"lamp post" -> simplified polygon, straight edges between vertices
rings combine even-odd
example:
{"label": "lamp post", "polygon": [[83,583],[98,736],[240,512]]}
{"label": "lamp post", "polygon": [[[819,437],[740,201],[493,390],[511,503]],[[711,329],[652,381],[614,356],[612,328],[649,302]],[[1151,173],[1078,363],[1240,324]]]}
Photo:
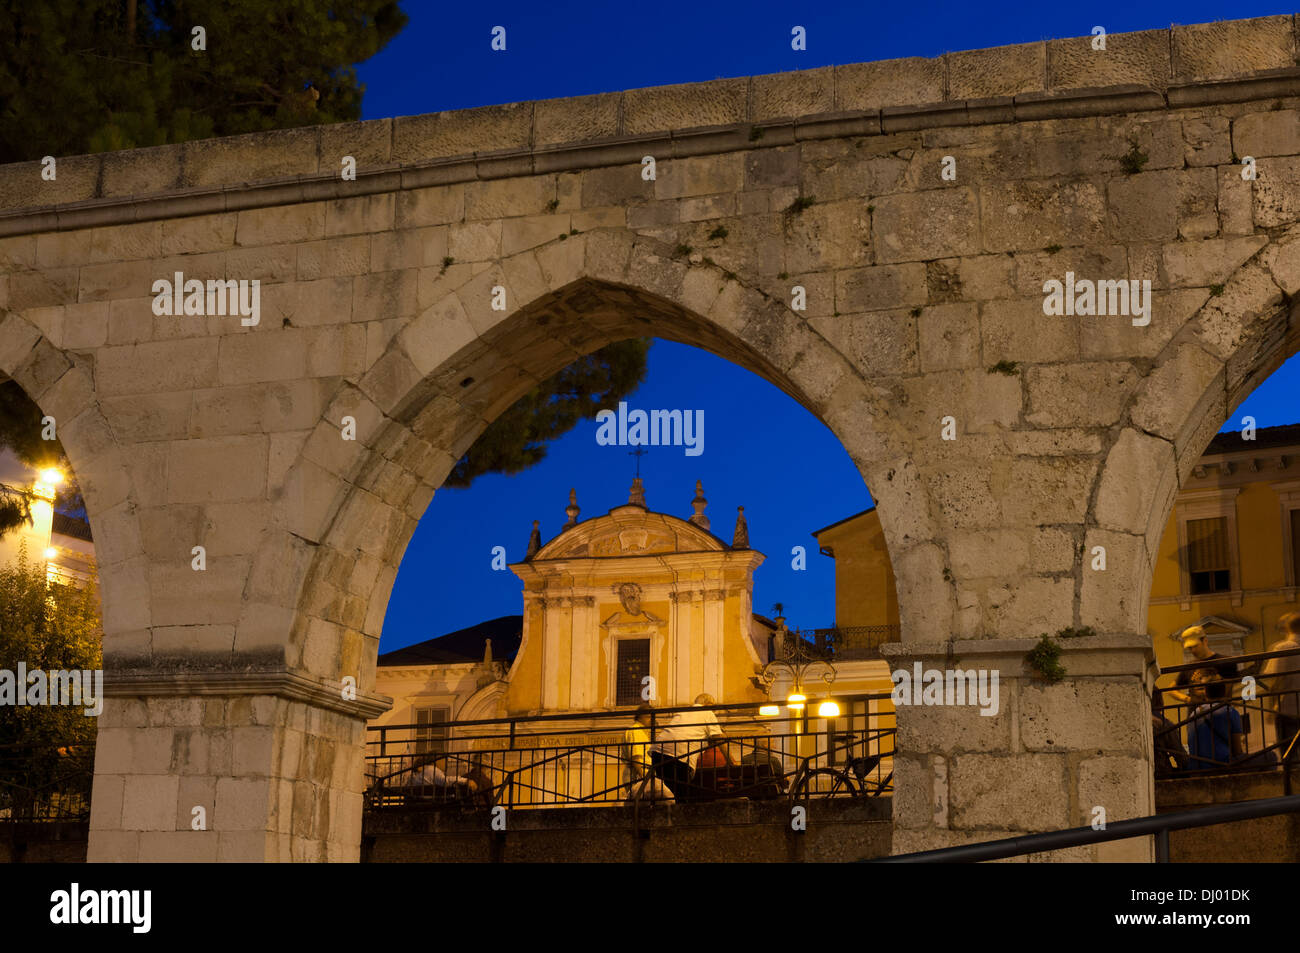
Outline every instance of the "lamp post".
{"label": "lamp post", "polygon": [[[759,677],[769,691],[778,678],[778,673],[788,674],[791,686],[786,701],[787,707],[796,714],[794,719],[796,740],[795,755],[799,752],[798,737],[801,733],[803,713],[808,701],[805,691],[805,680],[811,677],[820,678],[829,686],[836,678],[836,668],[824,658],[808,654],[806,640],[796,632],[791,634],[781,622],[782,652],[762,667]],[[837,717],[839,713],[838,705],[827,700],[818,707],[818,717]]]}

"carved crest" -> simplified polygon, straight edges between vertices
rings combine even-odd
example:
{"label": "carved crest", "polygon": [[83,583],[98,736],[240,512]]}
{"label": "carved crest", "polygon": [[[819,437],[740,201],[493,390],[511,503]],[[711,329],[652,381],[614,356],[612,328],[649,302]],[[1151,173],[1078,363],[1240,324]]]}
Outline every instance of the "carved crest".
{"label": "carved crest", "polygon": [[641,605],[642,589],[638,584],[629,582],[620,585],[618,589],[619,597],[624,610],[630,615],[637,616],[641,614]]}

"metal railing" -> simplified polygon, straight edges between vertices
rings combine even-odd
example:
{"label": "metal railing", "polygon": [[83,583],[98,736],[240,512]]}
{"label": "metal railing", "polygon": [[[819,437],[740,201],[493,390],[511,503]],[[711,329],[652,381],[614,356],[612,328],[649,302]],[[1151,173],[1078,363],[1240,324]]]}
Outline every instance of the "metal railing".
{"label": "metal railing", "polygon": [[887,694],[842,697],[840,718],[819,719],[807,711],[763,717],[757,704],[653,709],[643,735],[631,735],[633,711],[588,712],[442,723],[448,737],[431,741],[426,725],[373,726],[368,731],[365,804],[368,810],[452,806],[471,811],[502,805],[511,808],[604,806],[665,801],[695,802],[734,798],[764,799],[879,796],[892,791],[893,712],[880,710]]}
{"label": "metal railing", "polygon": [[[1259,675],[1268,659],[1300,657],[1300,649],[1235,656],[1182,664],[1163,669],[1161,675],[1205,669],[1215,671],[1217,677],[1203,681],[1196,697],[1171,699],[1171,693],[1186,694],[1191,686],[1166,686],[1156,688],[1152,702],[1156,778],[1167,779],[1209,772],[1236,773],[1265,769],[1300,758],[1300,690],[1275,690]],[[1218,675],[1219,666],[1237,665],[1237,675]],[[1243,694],[1244,680],[1249,675],[1257,680],[1252,691]]]}
{"label": "metal railing", "polygon": [[1102,830],[1086,827],[1008,838],[994,841],[878,858],[866,858],[859,862],[878,863],[965,863],[987,861],[1149,835],[1156,836],[1156,862],[1169,863],[1169,832],[1300,811],[1300,794],[1277,797],[1211,806],[1110,823]]}
{"label": "metal railing", "polygon": [[777,641],[783,637],[788,643],[798,639],[804,640],[807,653],[815,657],[844,661],[882,658],[880,647],[886,643],[900,641],[901,630],[899,625],[877,625],[873,626],[849,626],[795,631],[786,629],[783,633],[775,633],[769,638],[768,653],[769,661],[790,649],[788,644],[784,647]]}
{"label": "metal railing", "polygon": [[36,746],[32,744],[0,745],[0,824],[79,820],[88,820],[93,776],[94,744]]}

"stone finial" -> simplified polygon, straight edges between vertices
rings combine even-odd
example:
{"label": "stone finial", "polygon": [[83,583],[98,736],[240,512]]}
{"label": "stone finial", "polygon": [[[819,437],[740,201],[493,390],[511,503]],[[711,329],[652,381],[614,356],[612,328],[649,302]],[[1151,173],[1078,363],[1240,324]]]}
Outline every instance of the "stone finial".
{"label": "stone finial", "polygon": [[540,524],[539,520],[534,520],[525,556],[525,560],[531,559],[541,548],[540,530],[539,528]]}
{"label": "stone finial", "polygon": [[697,480],[695,489],[696,493],[691,505],[694,509],[693,515],[688,518],[688,522],[698,526],[703,529],[708,530],[710,526],[710,520],[703,514],[708,500],[703,496],[702,480]]}
{"label": "stone finial", "polygon": [[568,519],[561,530],[566,530],[576,525],[578,521],[578,517],[580,513],[580,509],[577,503],[575,488],[571,488],[569,496],[569,504],[565,510]]}
{"label": "stone finial", "polygon": [[493,660],[491,639],[487,638],[485,641],[485,650],[482,664],[490,666]]}
{"label": "stone finial", "polygon": [[646,507],[644,488],[642,480],[639,476],[634,478],[630,491],[629,499],[628,503],[638,505]]}
{"label": "stone finial", "polygon": [[734,549],[749,549],[749,541],[747,524],[744,515],[744,507],[739,505],[732,545]]}

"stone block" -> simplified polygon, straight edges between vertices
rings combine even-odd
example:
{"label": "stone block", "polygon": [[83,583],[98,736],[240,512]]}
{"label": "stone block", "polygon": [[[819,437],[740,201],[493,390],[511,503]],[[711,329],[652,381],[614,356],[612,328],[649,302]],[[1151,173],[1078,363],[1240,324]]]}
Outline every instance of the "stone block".
{"label": "stone block", "polygon": [[949,776],[952,822],[956,828],[997,830],[1054,831],[1070,826],[1067,798],[1061,795],[1067,790],[1068,776],[1065,758],[1052,755],[1019,755],[968,753],[952,757]]}
{"label": "stone block", "polygon": [[1009,96],[1045,89],[1047,83],[1046,42],[1024,44],[946,54],[948,74],[948,99],[959,100]]}
{"label": "stone block", "polygon": [[737,78],[709,82],[647,88],[627,91],[623,94],[623,134],[630,135],[743,122],[747,119],[749,79]]}
{"label": "stone block", "polygon": [[1173,76],[1182,81],[1217,79],[1265,70],[1294,67],[1296,63],[1295,39],[1292,30],[1292,16],[1285,15],[1187,25],[1173,25],[1172,30]]}
{"label": "stone block", "polygon": [[1006,521],[1011,524],[1065,524],[1082,522],[1087,508],[1089,495],[1097,467],[1096,462],[1087,458],[1055,457],[1030,458],[1022,457],[1011,461],[1009,479],[1005,492],[996,494],[1002,501]]}
{"label": "stone block", "polygon": [[919,260],[975,254],[980,251],[979,210],[973,190],[962,187],[955,187],[894,196],[885,196],[877,199],[872,220],[873,245],[877,260],[882,263]]}
{"label": "stone block", "polygon": [[1257,180],[1253,184],[1253,218],[1255,226],[1266,228],[1289,225],[1300,218],[1300,157],[1294,156],[1264,158],[1257,162]]}
{"label": "stone block", "polygon": [[1147,375],[1137,392],[1131,411],[1131,423],[1147,432],[1173,441],[1182,437],[1188,414],[1188,408],[1198,406],[1211,388],[1223,394],[1223,364],[1192,341],[1180,345]]}
{"label": "stone block", "polygon": [[249,209],[239,212],[236,230],[236,244],[243,246],[255,246],[305,242],[324,237],[327,202],[312,203]]}
{"label": "stone block", "polygon": [[396,200],[395,223],[398,229],[447,224],[462,221],[465,216],[465,186],[460,184],[401,191]]}
{"label": "stone block", "polygon": [[[741,190],[744,177],[744,155],[737,153],[692,157],[658,162],[657,177],[654,183],[654,196],[659,199],[669,199],[723,193],[733,193]],[[633,174],[640,175],[633,169]]]}
{"label": "stone block", "polygon": [[271,806],[272,782],[265,779],[218,778],[216,789],[216,807],[210,818],[211,826],[223,833],[245,831],[267,831]]}
{"label": "stone block", "polygon": [[[233,626],[238,620],[242,595],[248,580],[249,561],[247,557],[209,558],[203,571],[194,570],[189,560],[177,563],[153,565],[150,570],[152,618],[154,626],[173,626],[197,629],[191,632],[166,632],[162,645],[176,658],[208,658],[217,664],[227,664],[233,642]],[[161,648],[155,645],[155,654],[161,654]]]}
{"label": "stone block", "polygon": [[1037,250],[1059,241],[1061,236],[1070,236],[1076,244],[1099,244],[1105,241],[1106,224],[1105,203],[1101,192],[1094,183],[1085,181],[1021,180],[1010,182],[993,181],[982,186],[980,196],[985,251]]}
{"label": "stone block", "polygon": [[1027,300],[986,302],[980,306],[980,319],[983,363],[986,368],[1001,361],[1039,363],[1071,360],[1078,355],[1080,346],[1080,328],[1078,318],[1043,315],[1042,298]]}
{"label": "stone block", "polygon": [[944,61],[940,58],[930,59],[915,57],[867,63],[848,64],[835,67],[835,111],[859,111],[876,110],[886,107],[938,103],[944,100]]}
{"label": "stone block", "polygon": [[756,76],[752,78],[752,104],[749,119],[754,122],[775,119],[800,117],[835,111],[834,98],[834,67],[824,67],[819,69],[803,70]]}
{"label": "stone block", "polygon": [[1138,373],[1132,364],[1126,362],[1084,363],[1028,368],[1025,377],[1029,405],[1024,419],[1033,426],[1046,429],[1069,427],[1109,427],[1118,420],[1138,383]]}
{"label": "stone block", "polygon": [[376,167],[387,166],[392,160],[391,152],[393,119],[385,118],[375,120],[326,124],[316,127],[320,138],[320,171],[341,174],[343,170],[342,159],[350,155],[355,161],[357,174],[371,171]]}
{"label": "stone block", "polygon": [[621,93],[605,93],[596,95],[537,101],[533,104],[534,110],[533,146],[537,147],[610,138],[619,135],[618,118]]}
{"label": "stone block", "polygon": [[56,180],[46,180],[41,176],[45,165],[39,161],[19,162],[0,167],[0,208],[11,210],[49,206],[83,201],[97,197],[101,171],[102,155],[56,157]]}
{"label": "stone block", "polygon": [[927,293],[925,265],[918,263],[886,265],[841,271],[836,274],[836,309],[845,312],[856,312],[920,306],[926,303]]}
{"label": "stone block", "polygon": [[1063,681],[1053,684],[1027,682],[1021,686],[1019,705],[1020,739],[1026,750],[1057,753],[1079,751],[1138,754],[1143,751],[1143,731],[1149,717],[1149,699],[1145,697],[1138,679],[1103,680],[1096,678],[1070,678],[1070,641],[1063,639],[1062,663],[1068,674]]}
{"label": "stone block", "polygon": [[213,339],[187,339],[180,340],[101,348],[96,352],[96,388],[101,396],[174,392],[198,386],[213,386],[217,380],[217,341]]}
{"label": "stone block", "polygon": [[489,220],[527,215],[536,215],[548,210],[549,203],[556,198],[556,178],[552,175],[499,179],[468,183],[465,187],[465,219],[470,220]]}
{"label": "stone block", "polygon": [[435,113],[394,119],[391,159],[394,163],[414,163],[429,159],[468,155],[472,153],[525,148],[529,146],[532,126],[533,104],[525,102]]}
{"label": "stone block", "polygon": [[973,303],[937,304],[923,308],[918,319],[920,370],[924,372],[976,368],[980,363],[980,327],[977,306]]}
{"label": "stone block", "polygon": [[1104,50],[1093,50],[1093,36],[1053,40],[1048,41],[1048,75],[1049,89],[1058,90],[1133,84],[1159,90],[1166,89],[1171,79],[1170,43],[1168,30],[1151,30],[1139,32],[1106,34]]}
{"label": "stone block", "polygon": [[317,127],[302,127],[190,142],[177,147],[182,151],[183,184],[187,186],[234,184],[290,176],[315,174],[317,170]]}
{"label": "stone block", "polygon": [[833,316],[810,319],[809,323],[841,354],[862,372],[872,376],[889,376],[914,374],[918,372],[918,353],[917,320],[908,310],[898,310]]}
{"label": "stone block", "polygon": [[1230,122],[1225,116],[1209,116],[1204,118],[1186,119],[1182,124],[1186,165],[1190,167],[1217,166],[1229,163],[1233,152]]}
{"label": "stone block", "polygon": [[[265,491],[268,445],[267,436],[251,435],[193,439],[173,442],[170,446],[167,461],[168,502],[178,503],[225,502],[260,499]],[[231,474],[239,474],[239,479],[230,479]]]}
{"label": "stone block", "polygon": [[179,778],[174,776],[155,776],[139,774],[126,775],[123,800],[122,827],[128,831],[167,831],[175,829]]}

